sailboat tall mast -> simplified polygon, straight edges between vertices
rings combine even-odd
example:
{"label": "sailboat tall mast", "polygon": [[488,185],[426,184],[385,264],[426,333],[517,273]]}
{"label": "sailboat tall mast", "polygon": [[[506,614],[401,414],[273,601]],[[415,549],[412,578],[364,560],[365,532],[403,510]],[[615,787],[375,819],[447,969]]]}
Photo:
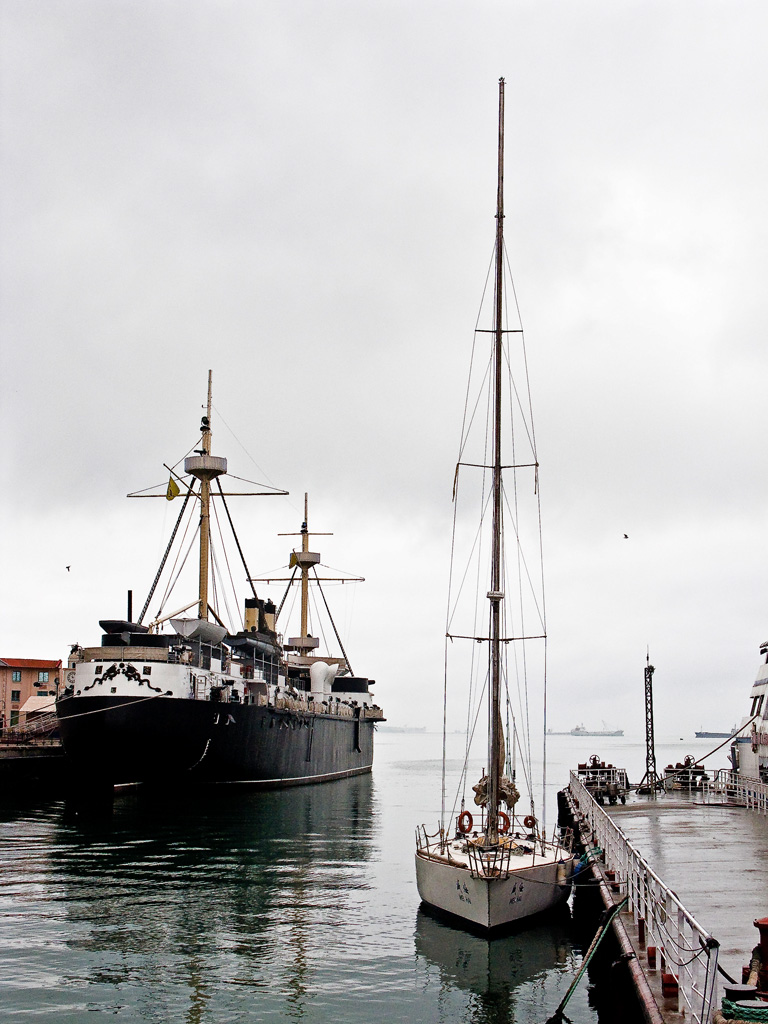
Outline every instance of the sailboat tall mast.
{"label": "sailboat tall mast", "polygon": [[489,780],[487,836],[490,843],[498,841],[499,786],[502,769],[500,696],[501,692],[501,606],[503,599],[501,572],[502,503],[501,414],[502,381],[503,297],[503,221],[504,119],[504,78],[499,79],[498,159],[495,264],[494,383],[494,452],[493,475],[493,514],[491,568],[491,589],[489,593],[491,626],[490,637]]}

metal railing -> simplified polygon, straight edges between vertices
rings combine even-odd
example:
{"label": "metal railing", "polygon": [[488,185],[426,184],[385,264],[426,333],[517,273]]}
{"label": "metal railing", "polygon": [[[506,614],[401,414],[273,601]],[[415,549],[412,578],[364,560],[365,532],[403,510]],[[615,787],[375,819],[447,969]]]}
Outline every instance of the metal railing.
{"label": "metal railing", "polygon": [[4,743],[26,743],[35,738],[45,738],[57,728],[58,720],[55,712],[48,712],[20,725],[10,726],[0,730],[0,741]]}
{"label": "metal railing", "polygon": [[755,779],[745,778],[730,770],[720,769],[715,773],[715,777],[711,785],[712,791],[726,797],[730,801],[734,801],[745,804],[748,809],[768,814],[768,784]]}
{"label": "metal railing", "polygon": [[587,848],[591,845],[601,848],[606,869],[614,873],[619,892],[628,897],[628,908],[640,933],[644,927],[646,947],[656,946],[660,972],[674,975],[678,988],[678,1010],[699,1024],[708,1024],[714,1005],[719,944],[689,913],[672,890],[661,880],[602,807],[594,800],[575,772],[571,772],[569,792],[577,805]]}

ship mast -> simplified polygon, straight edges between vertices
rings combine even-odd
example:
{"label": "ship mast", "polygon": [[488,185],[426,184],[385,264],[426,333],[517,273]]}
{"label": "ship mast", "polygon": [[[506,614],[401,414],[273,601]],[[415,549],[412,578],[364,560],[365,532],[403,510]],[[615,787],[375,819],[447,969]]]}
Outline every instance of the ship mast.
{"label": "ship mast", "polygon": [[211,456],[212,371],[208,370],[207,414],[202,418],[201,429],[201,448],[197,450],[195,455],[185,458],[185,471],[200,480],[199,571],[198,617],[202,620],[208,619],[209,608],[208,597],[209,564],[210,554],[210,481],[227,472],[227,459]]}
{"label": "ship mast", "polygon": [[[304,500],[304,519],[300,530],[301,542],[301,551],[295,551],[291,552],[289,567],[294,569],[298,567],[301,574],[301,615],[300,636],[291,638],[286,641],[286,649],[292,648],[297,650],[304,655],[308,655],[319,646],[320,642],[318,638],[310,636],[308,619],[309,605],[309,573],[320,561],[320,554],[309,550],[309,536],[327,536],[332,534],[309,533],[308,524],[308,495],[305,491]],[[280,534],[280,536],[292,536],[296,534]]]}
{"label": "ship mast", "polygon": [[488,844],[498,843],[499,788],[503,762],[500,701],[501,687],[501,607],[504,596],[502,589],[501,570],[502,517],[501,402],[502,393],[503,333],[503,219],[504,97],[504,78],[499,79],[498,159],[495,264],[494,375],[494,416],[493,509],[491,562],[490,621],[489,766],[488,814],[486,828]]}
{"label": "ship mast", "polygon": [[308,495],[305,491],[304,500],[304,518],[301,529],[302,547],[301,557],[297,557],[297,562],[301,570],[301,637],[308,638],[308,613],[309,567],[319,561],[319,555],[308,558],[309,553],[308,508]]}

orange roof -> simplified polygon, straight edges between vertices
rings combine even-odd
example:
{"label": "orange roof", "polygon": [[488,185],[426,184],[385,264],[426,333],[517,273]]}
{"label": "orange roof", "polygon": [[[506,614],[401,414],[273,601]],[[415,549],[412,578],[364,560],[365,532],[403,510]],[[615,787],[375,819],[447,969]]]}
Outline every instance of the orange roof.
{"label": "orange roof", "polygon": [[0,668],[4,668],[56,669],[61,668],[62,664],[61,660],[50,660],[7,658],[0,658]]}

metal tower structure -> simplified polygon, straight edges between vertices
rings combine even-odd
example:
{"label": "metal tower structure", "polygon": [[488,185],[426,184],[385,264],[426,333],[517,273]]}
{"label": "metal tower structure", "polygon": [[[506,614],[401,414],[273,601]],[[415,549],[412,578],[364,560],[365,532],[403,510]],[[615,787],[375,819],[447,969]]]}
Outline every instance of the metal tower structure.
{"label": "metal tower structure", "polygon": [[653,704],[652,679],[655,668],[650,663],[648,651],[644,673],[645,689],[646,748],[646,772],[638,788],[638,792],[645,792],[653,795],[662,785],[657,773],[655,754]]}

